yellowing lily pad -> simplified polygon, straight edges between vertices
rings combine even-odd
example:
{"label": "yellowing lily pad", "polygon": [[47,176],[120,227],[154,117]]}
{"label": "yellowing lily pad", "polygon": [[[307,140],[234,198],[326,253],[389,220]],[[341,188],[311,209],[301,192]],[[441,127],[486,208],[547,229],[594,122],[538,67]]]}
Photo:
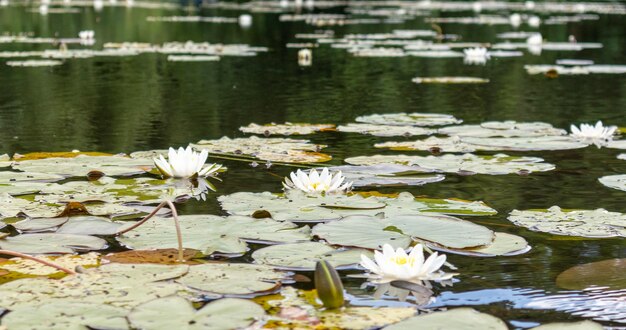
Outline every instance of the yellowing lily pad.
{"label": "yellowing lily pad", "polygon": [[593,238],[616,237],[626,237],[626,227],[623,226],[626,222],[626,215],[622,213],[608,211],[603,209],[591,210],[580,210],[564,211],[556,205],[546,210],[513,210],[509,215],[508,220],[519,226],[525,227],[533,231],[545,232],[557,235],[577,236]]}
{"label": "yellowing lily pad", "polygon": [[389,155],[359,156],[345,159],[346,162],[353,165],[369,165],[393,163],[410,166],[416,165],[422,168],[452,173],[472,173],[496,175],[501,175],[513,173],[541,172],[555,169],[554,165],[543,162],[543,158],[510,156],[503,154],[498,154],[491,156],[479,156],[471,154],[456,155],[454,154],[447,154],[440,156],[423,156]]}
{"label": "yellowing lily pad", "polygon": [[520,122],[510,121],[494,122],[487,122],[477,125],[470,125],[452,126],[439,129],[438,133],[447,135],[465,137],[528,137],[555,136],[567,135],[566,130],[555,128],[550,124],[541,122]]}
{"label": "yellowing lily pad", "polygon": [[258,263],[270,265],[281,269],[294,270],[304,270],[313,271],[317,262],[321,260],[328,261],[335,269],[343,269],[350,268],[359,263],[361,254],[371,257],[372,255],[371,251],[362,249],[336,249],[328,245],[318,242],[306,242],[302,243],[280,244],[259,249],[252,254],[252,258]]}
{"label": "yellowing lily pad", "polygon": [[24,154],[18,154],[14,155],[13,159],[17,161],[32,160],[51,158],[74,158],[80,155],[95,156],[113,156],[113,154],[98,152],[90,152],[71,151],[67,152],[36,152]]}
{"label": "yellowing lily pad", "polygon": [[312,234],[325,240],[330,244],[359,247],[371,249],[380,249],[382,245],[389,244],[395,247],[407,248],[411,243],[415,239],[436,243],[442,246],[459,249],[484,246],[491,244],[495,238],[494,233],[487,228],[470,222],[447,216],[413,215],[405,214],[382,219],[377,217],[363,216],[358,215],[347,217],[341,220],[316,225],[313,229]]}
{"label": "yellowing lily pad", "polygon": [[[170,264],[180,264],[178,257],[178,249],[156,249],[154,250],[134,250],[112,253],[103,256],[102,258],[104,262],[122,263],[128,263],[135,264],[139,263]],[[200,262],[192,260],[194,257],[203,255],[199,251],[191,249],[184,249],[183,253],[184,263],[187,264],[197,264]]]}
{"label": "yellowing lily pad", "polygon": [[620,259],[612,259],[589,263],[575,266],[564,271],[557,276],[556,283],[559,287],[570,290],[583,290],[595,287],[603,287],[617,290],[626,288],[626,278],[624,275],[626,272],[626,258]]}
{"label": "yellowing lily pad", "polygon": [[488,314],[482,313],[470,308],[457,308],[446,311],[436,312],[419,315],[384,328],[386,330],[407,330],[412,329],[429,330],[444,329],[467,330],[487,329],[492,330],[508,330],[507,325],[500,319]]}
{"label": "yellowing lily pad", "polygon": [[273,124],[260,125],[252,123],[247,126],[240,127],[240,132],[267,135],[309,135],[318,132],[331,131],[335,130],[335,124],[315,124],[293,123],[286,122],[285,124],[279,124],[271,123]]}
{"label": "yellowing lily pad", "polygon": [[432,113],[392,113],[390,114],[376,114],[357,117],[356,120],[358,122],[381,125],[417,126],[435,126],[457,124],[461,123],[463,121],[451,115]]}
{"label": "yellowing lily pad", "polygon": [[[13,258],[0,264],[0,269],[23,274],[43,276],[59,273],[59,270],[42,264],[29,259]],[[96,253],[92,252],[87,254],[79,255],[47,256],[42,256],[38,258],[54,263],[68,269],[74,269],[78,266],[97,266],[99,263],[100,255]]]}
{"label": "yellowing lily pad", "polygon": [[136,307],[128,315],[128,319],[132,327],[137,329],[154,330],[186,329],[191,330],[199,329],[216,330],[232,330],[245,328],[264,316],[265,312],[261,306],[248,300],[233,298],[225,298],[213,301],[197,311],[188,300],[175,296],[161,298],[147,302]]}
{"label": "yellowing lily pad", "polygon": [[241,192],[222,196],[218,198],[224,210],[231,214],[251,216],[256,211],[263,210],[268,211],[273,219],[283,221],[306,222],[320,222],[337,219],[351,215],[375,215],[382,212],[388,217],[400,214],[423,212],[450,214],[479,215],[488,215],[498,213],[481,202],[472,202],[449,199],[437,200],[416,198],[408,192],[404,192],[395,197],[375,196],[363,197],[359,194],[343,195],[310,196],[295,190],[290,190],[281,195],[272,194],[268,192],[260,193]]}
{"label": "yellowing lily pad", "polygon": [[[310,239],[308,227],[300,227],[288,222],[280,222],[270,219],[258,219],[240,216],[222,217],[211,215],[185,215],[179,217],[184,247],[201,251],[205,255],[209,255],[215,252],[230,254],[244,254],[247,250],[247,241],[270,243],[270,244],[306,241]],[[141,226],[117,238],[119,242],[130,248],[137,250],[172,248],[178,248],[176,232],[173,219],[169,218],[154,217]]]}
{"label": "yellowing lily pad", "polygon": [[215,140],[202,140],[195,144],[191,144],[192,147],[199,150],[207,150],[211,153],[219,153],[237,156],[245,155],[267,161],[293,163],[306,163],[325,162],[333,159],[330,155],[319,153],[319,150],[327,146],[312,144],[307,140],[298,140],[283,138],[263,138],[252,136],[245,138],[237,138],[233,139],[226,137]]}
{"label": "yellowing lily pad", "polygon": [[383,125],[379,124],[359,123],[352,123],[338,126],[337,130],[341,132],[356,133],[366,134],[383,137],[400,136],[406,136],[429,135],[435,133],[435,130],[413,126]]}
{"label": "yellowing lily pad", "polygon": [[193,289],[220,295],[258,295],[270,293],[280,287],[282,282],[289,279],[288,274],[275,270],[271,266],[262,265],[226,263],[207,263],[205,264],[190,266],[189,271],[186,275],[176,281],[192,289]]}

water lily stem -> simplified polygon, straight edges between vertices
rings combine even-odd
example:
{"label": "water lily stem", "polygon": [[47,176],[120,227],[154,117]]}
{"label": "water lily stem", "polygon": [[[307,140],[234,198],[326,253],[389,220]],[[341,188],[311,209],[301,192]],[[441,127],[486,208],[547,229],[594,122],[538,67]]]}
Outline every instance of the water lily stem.
{"label": "water lily stem", "polygon": [[48,261],[32,256],[13,251],[7,250],[0,250],[0,254],[3,255],[8,255],[18,257],[25,259],[29,259],[47,266],[55,268],[61,271],[71,275],[75,275],[77,273],[76,272],[64,267]]}
{"label": "water lily stem", "polygon": [[184,252],[183,248],[182,235],[179,222],[177,211],[175,206],[170,200],[166,201],[172,212],[173,218],[174,219],[177,236],[178,244],[178,261],[180,262],[184,262],[184,256],[183,252]]}
{"label": "water lily stem", "polygon": [[167,204],[167,202],[163,201],[149,214],[141,220],[133,225],[127,228],[116,233],[117,236],[124,234],[138,227],[144,223],[158,213],[159,210]]}

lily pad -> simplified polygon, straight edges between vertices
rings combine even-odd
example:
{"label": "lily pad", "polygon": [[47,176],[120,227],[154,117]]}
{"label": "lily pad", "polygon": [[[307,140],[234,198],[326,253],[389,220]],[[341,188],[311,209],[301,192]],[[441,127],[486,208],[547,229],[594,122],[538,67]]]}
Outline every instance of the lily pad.
{"label": "lily pad", "polygon": [[57,230],[56,233],[63,234],[93,235],[114,235],[118,231],[122,224],[110,221],[107,218],[90,216],[82,216],[78,217],[72,217]]}
{"label": "lily pad", "polygon": [[5,238],[0,240],[0,248],[27,254],[59,254],[72,253],[82,251],[101,250],[107,248],[107,242],[100,238],[85,235],[65,234],[52,234],[41,233],[37,234],[24,234]]}
{"label": "lily pad", "polygon": [[12,184],[16,182],[32,182],[36,181],[41,182],[52,182],[62,180],[65,178],[63,176],[50,173],[28,172],[4,171],[0,171],[0,184]]}
{"label": "lily pad", "polygon": [[605,186],[609,187],[610,188],[626,191],[626,174],[619,174],[621,175],[616,175],[604,176],[600,178],[599,177],[599,182]]}
{"label": "lily pad", "polygon": [[604,287],[617,290],[626,288],[626,278],[623,276],[626,271],[626,258],[620,259],[612,259],[589,263],[575,266],[564,271],[557,276],[556,283],[559,287],[570,290],[584,290],[595,287]]}
{"label": "lily pad", "polygon": [[463,121],[451,115],[432,113],[392,113],[390,114],[376,114],[357,117],[356,120],[358,122],[381,125],[415,126],[435,126],[457,124],[461,123]]}
{"label": "lily pad", "polygon": [[328,245],[318,242],[306,242],[304,243],[280,244],[259,249],[252,254],[252,258],[258,263],[270,265],[281,269],[292,270],[302,270],[313,271],[317,262],[321,260],[328,261],[335,269],[348,269],[359,263],[361,254],[371,257],[372,253],[370,251],[362,249],[336,249]]}
{"label": "lily pad", "polygon": [[532,330],[601,330],[605,328],[602,325],[593,321],[585,320],[586,321],[570,322],[558,322],[545,324],[537,327],[532,328]]}
{"label": "lily pad", "polygon": [[30,233],[46,231],[56,231],[57,227],[61,226],[63,224],[68,221],[68,217],[60,217],[58,218],[40,218],[28,219],[10,224],[15,228],[21,232],[30,232]]}
{"label": "lily pad", "polygon": [[481,257],[512,256],[519,255],[529,251],[530,247],[525,239],[519,236],[500,232],[494,232],[494,239],[492,243],[484,247],[463,249],[456,249],[446,248],[439,245],[431,243],[427,244],[431,249],[448,253],[450,253],[471,256]]}
{"label": "lily pad", "polygon": [[248,300],[233,298],[225,298],[214,301],[206,305],[197,311],[189,301],[180,297],[173,296],[161,298],[147,302],[134,308],[128,316],[128,320],[133,328],[149,330],[188,329],[213,329],[217,330],[228,329],[238,329],[245,328],[266,314],[263,308],[257,304]]}
{"label": "lily pad", "polygon": [[[138,263],[171,264],[180,264],[178,257],[178,249],[156,249],[154,250],[134,250],[112,253],[102,256],[103,262],[124,263],[136,264]],[[201,254],[199,251],[191,249],[184,249],[183,253],[184,263],[187,264],[197,264],[200,262],[191,259]]]}
{"label": "lily pad", "polygon": [[351,182],[353,187],[380,186],[414,186],[437,182],[444,180],[445,176],[441,174],[433,174],[431,170],[423,169],[413,166],[407,166],[395,164],[379,164],[370,166],[353,166],[349,165],[332,167],[328,170],[332,172],[341,171],[344,177],[346,177],[346,181]]}
{"label": "lily pad", "polygon": [[283,272],[278,271],[269,266],[238,263],[207,263],[205,264],[190,266],[189,271],[186,275],[178,279],[177,282],[193,289],[220,295],[253,295],[266,294],[280,288],[282,282],[289,279],[288,274]]}
{"label": "lily pad", "polygon": [[309,135],[318,132],[331,131],[335,130],[335,124],[315,124],[293,123],[287,122],[284,124],[279,124],[271,123],[273,124],[260,125],[252,123],[247,126],[241,127],[238,129],[245,133],[259,134],[264,135]]}
{"label": "lily pad", "polygon": [[457,136],[451,137],[430,137],[424,140],[408,141],[404,141],[400,142],[396,141],[392,141],[374,144],[376,148],[386,148],[399,151],[418,150],[444,152],[473,152],[479,150],[498,150],[486,146],[484,147],[474,145],[467,143]]}
{"label": "lily pad", "polygon": [[555,128],[550,124],[541,122],[521,122],[509,121],[497,122],[493,121],[484,123],[477,125],[468,125],[452,126],[439,129],[438,133],[447,135],[465,137],[529,137],[554,136],[567,135],[566,130]]}
{"label": "lily pad", "polygon": [[287,287],[282,290],[280,295],[275,295],[257,298],[273,315],[269,325],[274,325],[278,328],[299,329],[315,328],[326,329],[346,329],[363,330],[377,328],[403,320],[415,315],[416,311],[413,307],[347,307],[332,310],[324,309],[316,300],[317,294],[313,291],[306,291],[298,290],[292,287]]}
{"label": "lily pad", "polygon": [[73,302],[59,301],[52,303],[43,303],[39,305],[21,307],[13,310],[3,317],[0,324],[8,329],[38,329],[45,330],[49,329],[62,330],[74,329],[78,330],[83,329],[129,329],[126,319],[127,309],[116,307],[105,304],[93,302],[89,303],[85,302]]}
{"label": "lily pad", "polygon": [[352,123],[344,125],[337,126],[337,130],[341,132],[357,133],[366,134],[383,137],[402,136],[408,136],[427,135],[434,134],[436,130],[413,126],[383,125],[379,124],[357,123]]}
{"label": "lily pad", "polygon": [[334,245],[351,246],[373,249],[380,249],[382,245],[389,244],[395,247],[407,248],[414,239],[436,243],[442,246],[459,249],[490,245],[495,237],[493,232],[487,228],[470,222],[447,216],[432,216],[416,214],[412,215],[406,214],[383,219],[377,217],[363,216],[352,216],[336,221],[316,225],[313,229],[312,234],[321,238]]}
{"label": "lily pad", "polygon": [[508,220],[519,226],[525,227],[533,231],[544,232],[559,235],[576,236],[594,238],[617,237],[626,237],[626,215],[622,213],[608,211],[603,209],[589,210],[579,210],[563,211],[559,206],[554,206],[546,210],[513,210],[509,215]]}
{"label": "lily pad", "polygon": [[386,330],[395,330],[414,329],[427,330],[444,329],[467,330],[483,329],[496,330],[508,330],[507,325],[500,319],[488,314],[482,313],[470,308],[457,308],[446,311],[419,315],[384,328]]}
{"label": "lily pad", "polygon": [[[0,263],[0,269],[23,274],[43,276],[59,273],[59,270],[28,259],[17,258],[13,258],[5,262]],[[78,266],[97,266],[99,263],[100,255],[96,253],[92,252],[87,254],[79,255],[47,256],[41,256],[39,258],[64,267],[68,269],[74,269]]]}
{"label": "lily pad", "polygon": [[[301,241],[306,241],[310,239],[308,226],[301,228],[289,222],[280,222],[270,219],[257,219],[249,217],[240,216],[222,217],[210,215],[187,215],[179,217],[184,247],[198,250],[207,255],[217,252],[228,254],[244,254],[247,250],[247,241],[270,243],[289,243]],[[137,250],[172,248],[178,248],[175,227],[172,218],[166,218],[154,217],[141,226],[117,238],[120,243]]]}
{"label": "lily pad", "polygon": [[351,215],[375,215],[382,212],[388,217],[400,214],[423,212],[427,212],[447,214],[484,215],[494,214],[497,212],[481,202],[472,202],[450,199],[417,199],[407,191],[392,197],[373,195],[365,198],[359,194],[343,195],[309,196],[299,191],[289,190],[284,194],[278,195],[267,192],[261,193],[242,192],[221,196],[218,199],[224,210],[231,214],[251,216],[255,211],[264,210],[269,212],[273,219],[281,221],[308,222],[320,222],[334,220]]}
{"label": "lily pad", "polygon": [[233,139],[226,137],[215,140],[202,140],[195,144],[190,144],[193,148],[201,150],[207,150],[211,153],[221,153],[235,155],[235,156],[246,155],[262,160],[291,163],[305,163],[326,162],[333,158],[329,155],[318,152],[326,145],[311,144],[308,140],[299,140],[283,138],[263,138],[252,136],[245,138],[237,138]]}
{"label": "lily pad", "polygon": [[503,154],[498,154],[491,156],[479,156],[471,154],[456,155],[454,154],[446,154],[441,156],[423,156],[389,155],[359,156],[345,159],[346,162],[353,165],[370,165],[392,163],[410,166],[416,165],[423,168],[452,173],[472,173],[496,175],[500,175],[524,172],[524,173],[549,171],[556,168],[553,164],[545,163],[542,158],[534,157],[524,157],[510,156]]}
{"label": "lily pad", "polygon": [[463,142],[467,143],[474,146],[479,150],[502,150],[525,151],[554,150],[566,150],[583,148],[588,146],[589,144],[581,142],[569,136],[535,136],[531,137],[466,137],[462,138]]}
{"label": "lily pad", "polygon": [[66,177],[76,177],[87,176],[88,172],[98,171],[110,176],[127,176],[145,173],[154,167],[152,160],[138,159],[134,159],[124,156],[96,156],[80,155],[73,158],[49,158],[19,161],[14,163],[12,168],[26,172],[39,172],[60,175]]}

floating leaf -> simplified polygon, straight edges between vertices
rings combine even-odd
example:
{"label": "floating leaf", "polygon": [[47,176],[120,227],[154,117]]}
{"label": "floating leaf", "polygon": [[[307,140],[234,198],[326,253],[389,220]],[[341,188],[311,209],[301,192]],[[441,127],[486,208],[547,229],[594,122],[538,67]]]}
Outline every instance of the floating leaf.
{"label": "floating leaf", "polygon": [[605,328],[600,324],[592,321],[584,320],[586,321],[570,322],[560,322],[544,324],[537,327],[532,328],[532,330],[601,330]]}
{"label": "floating leaf", "polygon": [[23,61],[8,61],[7,60],[6,65],[13,67],[43,67],[58,66],[63,64],[63,62],[62,61],[50,60],[25,60]]}
{"label": "floating leaf", "polygon": [[241,127],[238,129],[245,133],[259,134],[264,135],[309,135],[318,132],[331,131],[335,130],[335,124],[315,124],[293,123],[287,122],[284,124],[279,124],[271,123],[273,124],[260,125],[252,123],[247,126]]}
{"label": "floating leaf", "polygon": [[473,152],[477,150],[496,150],[489,147],[481,147],[467,143],[457,136],[447,137],[442,138],[438,137],[430,137],[424,140],[408,141],[404,141],[400,142],[396,141],[392,141],[374,144],[376,148],[387,148],[393,150],[403,151],[412,150],[419,150],[443,152]]}
{"label": "floating leaf", "polygon": [[[112,253],[102,256],[103,261],[117,263],[128,263],[132,264],[143,263],[166,264],[166,265],[175,264],[181,264],[178,260],[178,249],[156,249],[154,250],[135,250]],[[202,254],[199,251],[191,249],[184,249],[183,254],[184,264],[197,264],[200,262],[191,259]]]}
{"label": "floating leaf", "polygon": [[283,138],[261,138],[254,136],[244,138],[237,138],[233,139],[226,137],[216,140],[202,140],[195,144],[191,144],[192,147],[201,150],[207,150],[211,153],[222,153],[236,155],[248,155],[262,160],[293,163],[325,162],[331,160],[331,156],[317,152],[326,146],[324,145],[311,144],[308,140],[298,140]]}
{"label": "floating leaf", "polygon": [[481,84],[488,83],[491,81],[488,79],[481,78],[475,77],[465,77],[461,76],[457,77],[449,76],[443,76],[441,77],[416,77],[412,79],[412,82],[419,84]]}
{"label": "floating leaf", "polygon": [[430,113],[393,113],[389,114],[377,114],[357,117],[356,120],[358,122],[381,125],[417,126],[435,126],[457,124],[461,123],[463,121],[452,116],[453,115]]}
{"label": "floating leaf", "polygon": [[626,174],[622,174],[620,175],[616,175],[604,176],[600,178],[599,177],[599,182],[605,186],[609,187],[610,188],[626,191]]}
{"label": "floating leaf", "polygon": [[270,213],[273,219],[283,221],[308,222],[319,222],[338,219],[350,215],[375,215],[382,212],[388,217],[399,214],[422,212],[430,212],[448,214],[481,215],[495,214],[497,212],[481,202],[472,202],[449,199],[440,200],[415,198],[407,191],[393,197],[377,196],[362,197],[360,194],[342,195],[309,196],[299,191],[289,190],[283,195],[276,195],[268,192],[260,193],[241,192],[222,196],[218,198],[224,210],[231,214],[240,215],[251,215],[258,210],[264,210]]}
{"label": "floating leaf", "polygon": [[603,209],[591,210],[580,210],[564,211],[556,205],[546,210],[513,210],[509,215],[508,220],[512,222],[516,225],[525,227],[533,231],[545,232],[557,235],[577,236],[594,238],[615,237],[626,237],[626,229],[624,225],[626,222],[626,214],[615,212],[610,212]]}
{"label": "floating leaf", "polygon": [[503,154],[498,154],[491,156],[479,156],[471,154],[456,155],[454,154],[446,154],[441,156],[423,156],[389,155],[360,156],[344,159],[347,163],[355,165],[371,165],[392,163],[410,166],[414,165],[431,170],[435,170],[452,173],[472,173],[496,175],[524,172],[540,172],[553,170],[555,166],[551,164],[543,162],[543,158],[510,156]]}
{"label": "floating leaf", "polygon": [[395,247],[407,248],[414,239],[422,240],[435,243],[447,247],[461,249],[471,247],[485,246],[491,244],[494,239],[494,233],[487,228],[470,222],[447,216],[410,215],[406,214],[383,219],[375,217],[354,215],[337,221],[316,225],[312,231],[313,235],[321,238],[332,244],[346,246],[352,246],[373,249],[379,249],[385,244],[389,244]]}
{"label": "floating leaf", "polygon": [[519,236],[506,233],[496,232],[492,243],[484,247],[463,249],[456,249],[446,248],[436,244],[431,243],[427,244],[430,248],[439,251],[456,254],[471,256],[484,257],[507,256],[513,256],[525,253],[529,251],[530,247],[525,239]]}
{"label": "floating leaf", "polygon": [[445,176],[441,174],[428,174],[432,170],[423,169],[413,166],[407,166],[395,164],[379,164],[370,166],[353,166],[349,165],[332,167],[328,168],[330,172],[341,171],[344,177],[346,177],[346,181],[351,182],[353,187],[380,186],[414,186],[441,181],[445,179]]}
{"label": "floating leaf", "polygon": [[[288,222],[280,222],[270,219],[258,219],[240,216],[222,217],[210,215],[186,215],[179,217],[184,247],[198,250],[207,255],[217,252],[229,254],[244,254],[247,250],[246,241],[272,243],[287,243],[310,240],[308,227],[299,228],[295,225]],[[141,226],[117,238],[123,244],[133,249],[139,250],[173,248],[178,247],[173,219],[167,218],[154,217]]]}
{"label": "floating leaf", "polygon": [[48,234],[43,233],[39,234],[24,234],[5,238],[0,240],[0,248],[13,251],[20,252],[26,254],[50,254],[73,253],[79,251],[101,250],[107,247],[106,241],[100,238],[85,235],[63,234]]}
{"label": "floating leaf", "polygon": [[110,221],[106,218],[90,216],[81,216],[71,218],[59,228],[56,232],[60,234],[96,235],[114,235],[118,231],[122,224]]}
{"label": "floating leaf", "polygon": [[52,158],[74,158],[80,155],[93,156],[113,156],[113,154],[98,152],[88,152],[72,151],[67,152],[35,152],[23,154],[16,154],[12,157],[17,161],[32,160]]}
{"label": "floating leaf", "polygon": [[584,290],[595,287],[604,287],[617,290],[626,288],[626,277],[622,276],[626,273],[626,258],[621,259],[612,259],[589,263],[575,266],[568,269],[559,274],[556,279],[556,283],[559,287],[570,290]]}
{"label": "floating leaf", "polygon": [[154,167],[151,160],[138,159],[122,156],[96,156],[78,155],[77,157],[71,158],[52,158],[25,160],[14,163],[13,168],[19,170],[27,172],[40,172],[54,174],[69,177],[74,177],[87,176],[90,171],[99,171],[110,176],[127,176],[144,173]]}
{"label": "floating leaf", "polygon": [[508,121],[498,122],[494,121],[492,122],[485,122],[479,125],[465,125],[445,127],[438,130],[439,133],[453,136],[468,137],[534,137],[567,135],[566,130],[555,128],[550,124],[541,122],[522,122]]}
{"label": "floating leaf", "polygon": [[258,263],[270,265],[281,269],[292,270],[304,270],[313,271],[317,262],[321,260],[327,261],[334,267],[338,269],[350,268],[359,263],[361,254],[371,257],[372,253],[370,251],[362,249],[336,249],[328,245],[318,242],[305,242],[303,243],[281,244],[267,247],[257,250],[252,254],[252,258]]}
{"label": "floating leaf", "polygon": [[226,263],[205,263],[205,264],[190,266],[189,271],[186,275],[177,280],[177,282],[193,289],[220,295],[253,295],[266,294],[279,288],[282,282],[288,279],[288,274],[283,272],[277,271],[270,266],[262,265]]}
{"label": "floating leaf", "polygon": [[507,325],[500,319],[488,314],[482,313],[470,308],[456,308],[445,311],[429,313],[416,316],[384,328],[386,330],[422,329],[425,330],[445,329],[466,330],[482,329],[499,330],[508,330]]}
{"label": "floating leaf", "polygon": [[129,329],[126,319],[127,309],[116,307],[101,303],[94,302],[62,301],[56,301],[53,303],[46,302],[39,305],[26,306],[15,309],[10,312],[2,318],[2,325],[9,329],[52,329],[56,330],[79,329]]}
{"label": "floating leaf", "polygon": [[42,182],[52,182],[61,180],[65,177],[50,173],[28,172],[2,171],[0,173],[0,184],[12,184],[18,182],[31,182],[35,181]]}
{"label": "floating leaf", "polygon": [[[23,274],[34,275],[49,275],[58,273],[59,270],[28,259],[17,258],[13,258],[0,264],[0,269]],[[38,258],[54,263],[68,269],[74,269],[78,266],[97,266],[99,263],[100,255],[96,253],[92,252],[87,254],[79,255],[47,256],[42,256]]]}
{"label": "floating leaf", "polygon": [[550,150],[567,150],[587,147],[589,144],[580,142],[577,140],[569,136],[541,136],[537,137],[504,137],[500,138],[488,137],[464,137],[462,140],[480,150],[502,150],[525,151]]}
{"label": "floating leaf", "polygon": [[358,133],[384,137],[401,136],[429,135],[435,133],[435,130],[413,126],[383,125],[379,124],[357,123],[349,123],[351,124],[341,125],[337,127],[337,131],[343,132]]}
{"label": "floating leaf", "polygon": [[220,56],[205,55],[169,55],[167,58],[168,61],[173,62],[207,62],[220,61]]}
{"label": "floating leaf", "polygon": [[67,222],[69,218],[65,217],[61,217],[57,218],[38,218],[28,219],[10,224],[15,228],[21,232],[30,232],[55,231],[58,227]]}
{"label": "floating leaf", "polygon": [[180,297],[172,296],[149,301],[134,308],[128,316],[128,320],[133,328],[149,330],[186,329],[192,330],[197,329],[209,329],[220,330],[245,328],[266,314],[263,308],[255,303],[245,299],[225,298],[213,301],[196,311],[190,301]]}

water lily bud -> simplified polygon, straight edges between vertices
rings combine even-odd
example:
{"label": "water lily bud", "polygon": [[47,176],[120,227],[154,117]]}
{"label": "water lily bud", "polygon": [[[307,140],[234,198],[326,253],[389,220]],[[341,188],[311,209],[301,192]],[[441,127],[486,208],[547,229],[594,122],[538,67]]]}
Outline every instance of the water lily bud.
{"label": "water lily bud", "polygon": [[238,21],[240,26],[243,27],[250,27],[252,24],[252,16],[247,14],[243,14],[239,16]]}
{"label": "water lily bud", "polygon": [[317,262],[314,276],[315,286],[318,296],[326,308],[332,309],[342,307],[344,303],[343,285],[337,272],[325,259]]}

